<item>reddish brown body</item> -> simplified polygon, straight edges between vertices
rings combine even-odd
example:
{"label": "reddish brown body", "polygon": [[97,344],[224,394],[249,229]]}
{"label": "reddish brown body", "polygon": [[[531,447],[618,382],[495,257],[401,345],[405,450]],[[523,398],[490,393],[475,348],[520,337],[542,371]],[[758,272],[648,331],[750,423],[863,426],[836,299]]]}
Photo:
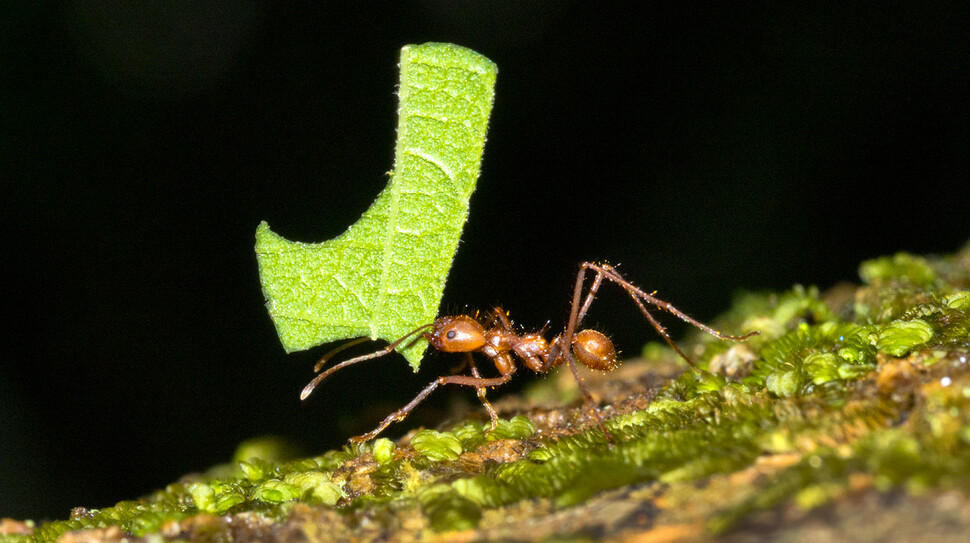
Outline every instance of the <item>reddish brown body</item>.
{"label": "reddish brown body", "polygon": [[[435,349],[444,352],[480,352],[492,360],[501,375],[514,373],[516,366],[515,361],[516,357],[529,369],[542,373],[561,364],[563,360],[561,354],[555,359],[550,359],[550,344],[539,334],[516,334],[501,308],[496,308],[494,315],[499,325],[487,328],[477,320],[465,315],[441,317],[434,322],[431,332],[422,334]],[[603,334],[594,330],[583,330],[573,336],[572,354],[578,361],[592,369],[606,371],[614,369],[617,365],[616,351],[611,341]],[[553,340],[554,345],[558,344],[561,336]]]}
{"label": "reddish brown body", "polygon": [[[485,389],[506,383],[517,370],[517,360],[533,371],[545,373],[565,362],[574,374],[587,403],[596,413],[598,424],[609,440],[609,435],[599,416],[599,412],[578,373],[576,361],[593,370],[609,371],[618,367],[617,353],[611,340],[603,334],[591,329],[577,330],[604,279],[617,284],[626,290],[650,323],[675,351],[695,369],[695,365],[672,341],[666,331],[646,308],[645,302],[669,312],[681,319],[721,339],[742,340],[759,332],[738,336],[723,334],[691,318],[671,305],[635,287],[620,276],[613,267],[586,262],[582,264],[576,280],[570,317],[564,332],[549,342],[539,333],[518,334],[500,307],[484,322],[466,315],[440,317],[430,324],[422,326],[378,351],[342,362],[320,374],[304,388],[300,398],[305,399],[321,381],[334,372],[348,365],[387,354],[402,344],[424,338],[438,351],[449,353],[464,353],[472,375],[442,376],[433,381],[410,402],[387,417],[376,429],[352,440],[365,441],[376,436],[391,424],[404,418],[441,384],[452,384],[474,387],[492,421],[491,430],[497,426],[498,416],[485,397]],[[481,377],[475,364],[472,353],[479,353],[494,364],[499,373],[498,377]],[[314,371],[319,371],[330,358],[342,350],[366,340],[362,338],[332,350],[317,363]],[[596,273],[584,299],[582,293],[588,270]]]}

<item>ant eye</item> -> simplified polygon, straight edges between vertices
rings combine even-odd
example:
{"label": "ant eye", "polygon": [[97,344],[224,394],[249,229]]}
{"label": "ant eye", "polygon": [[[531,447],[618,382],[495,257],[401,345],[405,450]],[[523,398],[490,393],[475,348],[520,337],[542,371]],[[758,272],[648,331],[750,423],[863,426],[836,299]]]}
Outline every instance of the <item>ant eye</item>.
{"label": "ant eye", "polygon": [[451,330],[447,332],[446,337],[449,339],[454,339],[456,335],[456,332],[453,330]]}

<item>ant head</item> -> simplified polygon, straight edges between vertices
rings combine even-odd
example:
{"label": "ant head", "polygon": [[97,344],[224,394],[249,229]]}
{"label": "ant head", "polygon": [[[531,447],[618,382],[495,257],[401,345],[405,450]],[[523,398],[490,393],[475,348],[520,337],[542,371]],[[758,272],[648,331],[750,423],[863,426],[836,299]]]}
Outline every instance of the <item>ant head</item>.
{"label": "ant head", "polygon": [[434,348],[443,352],[473,352],[484,346],[486,342],[482,325],[471,317],[463,315],[437,318],[435,321],[431,332],[424,336]]}

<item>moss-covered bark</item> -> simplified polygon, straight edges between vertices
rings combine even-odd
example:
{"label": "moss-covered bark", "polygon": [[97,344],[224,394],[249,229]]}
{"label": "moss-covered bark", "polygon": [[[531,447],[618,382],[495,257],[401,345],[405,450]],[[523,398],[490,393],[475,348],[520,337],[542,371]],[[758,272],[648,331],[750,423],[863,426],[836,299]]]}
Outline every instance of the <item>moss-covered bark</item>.
{"label": "moss-covered bark", "polygon": [[612,375],[589,375],[587,383],[600,402],[614,443],[607,441],[577,397],[571,375],[552,376],[521,395],[495,403],[508,420],[486,437],[481,422],[469,421],[442,432],[423,429],[396,443],[383,439],[306,459],[282,461],[267,443],[243,446],[234,462],[172,484],[152,496],[95,511],[77,509],[70,520],[34,526],[7,520],[0,530],[30,534],[0,536],[0,541],[138,537],[149,539],[251,540],[603,540],[645,539],[665,541],[742,540],[769,535],[777,539],[828,536],[851,540],[965,540],[970,528],[970,248],[952,256],[927,258],[903,254],[862,263],[863,286],[841,285],[822,295],[814,288],[744,295],[716,326],[733,332],[759,330],[764,333],[742,344],[729,345],[696,335],[687,348],[710,373],[685,372],[667,349],[648,345],[644,360],[630,361]]}

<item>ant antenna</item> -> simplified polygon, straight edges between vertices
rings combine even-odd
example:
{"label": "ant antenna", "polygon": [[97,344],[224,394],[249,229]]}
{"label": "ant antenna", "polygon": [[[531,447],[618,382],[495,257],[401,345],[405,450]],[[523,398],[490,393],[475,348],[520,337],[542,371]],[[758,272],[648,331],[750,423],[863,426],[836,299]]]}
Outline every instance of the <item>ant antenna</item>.
{"label": "ant antenna", "polygon": [[[417,328],[394,341],[381,350],[346,360],[330,368],[313,379],[301,392],[300,399],[305,400],[313,391],[317,385],[333,373],[345,367],[362,361],[380,357],[390,353],[398,346],[409,339],[414,338],[406,345],[409,347],[422,336],[422,332],[427,329],[433,327],[433,323],[423,325]],[[326,362],[335,355],[349,348],[369,340],[369,338],[364,337],[346,343],[332,350],[323,356],[315,365],[314,371],[319,371]]]}

